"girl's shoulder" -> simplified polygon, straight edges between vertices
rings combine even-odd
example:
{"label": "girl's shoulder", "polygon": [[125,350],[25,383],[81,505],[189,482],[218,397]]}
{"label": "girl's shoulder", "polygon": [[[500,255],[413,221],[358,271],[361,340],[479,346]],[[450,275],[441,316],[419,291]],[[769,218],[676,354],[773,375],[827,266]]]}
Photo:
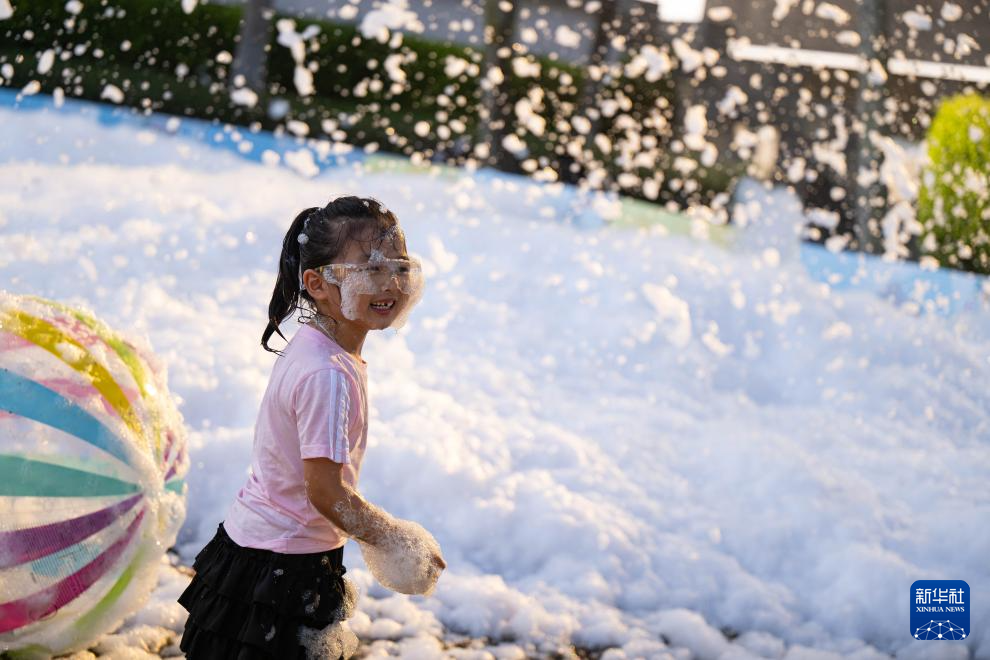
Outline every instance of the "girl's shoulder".
{"label": "girl's shoulder", "polygon": [[367,388],[365,376],[350,356],[341,348],[317,331],[315,337],[308,326],[302,326],[291,339],[278,363],[278,399],[290,408],[295,409],[341,396],[347,400],[360,401],[365,399]]}
{"label": "girl's shoulder", "polygon": [[352,361],[344,354],[329,352],[323,352],[285,363],[285,378],[293,392],[299,390],[306,382],[312,385],[312,381],[333,381],[337,383],[344,383],[351,389],[362,393],[366,387],[366,378],[362,370],[356,368]]}
{"label": "girl's shoulder", "polygon": [[366,381],[366,364],[363,359],[354,357],[319,331],[307,325],[303,325],[289,343],[296,344],[292,357],[298,362],[305,362],[314,370],[325,368],[334,368],[343,370],[356,381]]}
{"label": "girl's shoulder", "polygon": [[283,378],[292,389],[297,389],[305,382],[318,378],[323,380],[337,378],[341,379],[353,388],[364,389],[366,382],[362,374],[345,360],[336,355],[322,355],[315,359],[286,363]]}
{"label": "girl's shoulder", "polygon": [[364,378],[363,371],[355,365],[353,359],[349,357],[346,353],[334,353],[326,356],[326,359],[317,368],[321,370],[325,369],[342,372],[348,379],[357,383],[361,383]]}
{"label": "girl's shoulder", "polygon": [[287,393],[288,401],[292,409],[297,411],[313,409],[325,410],[328,402],[350,411],[348,414],[358,414],[365,400],[365,386],[349,369],[331,362],[299,370],[293,377]]}

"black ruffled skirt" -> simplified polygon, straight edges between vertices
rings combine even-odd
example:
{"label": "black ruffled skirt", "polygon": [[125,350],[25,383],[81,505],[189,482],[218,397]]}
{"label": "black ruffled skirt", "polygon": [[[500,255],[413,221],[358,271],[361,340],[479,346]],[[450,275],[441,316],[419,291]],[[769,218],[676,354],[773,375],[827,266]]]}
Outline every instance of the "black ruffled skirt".
{"label": "black ruffled skirt", "polygon": [[177,601],[190,613],[179,646],[189,660],[285,660],[306,659],[306,652],[298,638],[300,626],[321,629],[339,620],[344,615],[343,547],[321,553],[305,554],[286,554],[239,546],[226,533],[221,522],[215,536],[198,554],[193,565],[196,575]]}

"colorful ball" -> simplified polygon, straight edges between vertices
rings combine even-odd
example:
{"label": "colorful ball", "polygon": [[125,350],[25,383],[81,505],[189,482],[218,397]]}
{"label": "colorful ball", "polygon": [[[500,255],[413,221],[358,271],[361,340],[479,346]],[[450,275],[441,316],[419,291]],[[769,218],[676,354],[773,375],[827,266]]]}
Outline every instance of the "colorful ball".
{"label": "colorful ball", "polygon": [[117,625],[143,603],[156,583],[157,569],[167,548],[172,545],[185,515],[186,436],[179,413],[167,389],[165,370],[149,350],[84,312],[38,297],[13,295],[0,291],[0,651],[52,654],[80,649]]}

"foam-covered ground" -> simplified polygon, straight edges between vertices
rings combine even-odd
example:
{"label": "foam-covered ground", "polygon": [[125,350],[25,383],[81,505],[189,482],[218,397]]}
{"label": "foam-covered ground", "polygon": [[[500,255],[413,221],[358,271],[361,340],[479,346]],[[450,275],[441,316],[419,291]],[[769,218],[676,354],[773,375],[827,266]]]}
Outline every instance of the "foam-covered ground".
{"label": "foam-covered ground", "polygon": [[[804,274],[793,232],[801,211],[787,194],[748,187],[744,193],[759,209],[735,249],[644,230],[579,229],[556,218],[551,192],[509,177],[434,177],[416,173],[362,172],[360,163],[306,179],[291,168],[261,165],[161,132],[66,115],[1,109],[0,119],[0,283],[13,292],[38,294],[89,307],[114,327],[146,336],[165,361],[191,435],[189,514],[177,547],[186,564],[213,533],[249,465],[254,418],[274,357],[259,346],[282,237],[294,214],[340,193],[372,194],[396,211],[427,272],[427,292],[404,330],[368,336],[363,355],[369,364],[371,429],[361,485],[367,498],[430,529],[443,546],[448,568],[431,598],[396,596],[375,585],[351,543],[344,558],[363,595],[351,625],[371,655],[505,657],[544,654],[569,644],[608,650],[603,657],[744,658],[990,658],[990,532],[984,523],[990,518],[990,314],[972,311],[950,319],[914,315],[860,291],[833,291]],[[972,590],[972,635],[960,643],[914,642],[908,631],[909,588],[916,579],[966,579]],[[170,604],[186,578],[168,568],[152,602],[103,647],[173,649],[140,641],[156,630],[181,631],[183,610]],[[480,641],[452,648],[463,635]]]}

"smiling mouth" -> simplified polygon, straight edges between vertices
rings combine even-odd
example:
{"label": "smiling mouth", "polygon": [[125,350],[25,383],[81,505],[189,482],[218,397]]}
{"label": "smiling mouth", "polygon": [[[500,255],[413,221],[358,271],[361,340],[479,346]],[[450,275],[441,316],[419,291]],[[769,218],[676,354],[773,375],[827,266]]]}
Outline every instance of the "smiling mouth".
{"label": "smiling mouth", "polygon": [[376,311],[381,312],[386,312],[391,310],[394,306],[396,301],[393,299],[383,301],[370,303],[370,307]]}

